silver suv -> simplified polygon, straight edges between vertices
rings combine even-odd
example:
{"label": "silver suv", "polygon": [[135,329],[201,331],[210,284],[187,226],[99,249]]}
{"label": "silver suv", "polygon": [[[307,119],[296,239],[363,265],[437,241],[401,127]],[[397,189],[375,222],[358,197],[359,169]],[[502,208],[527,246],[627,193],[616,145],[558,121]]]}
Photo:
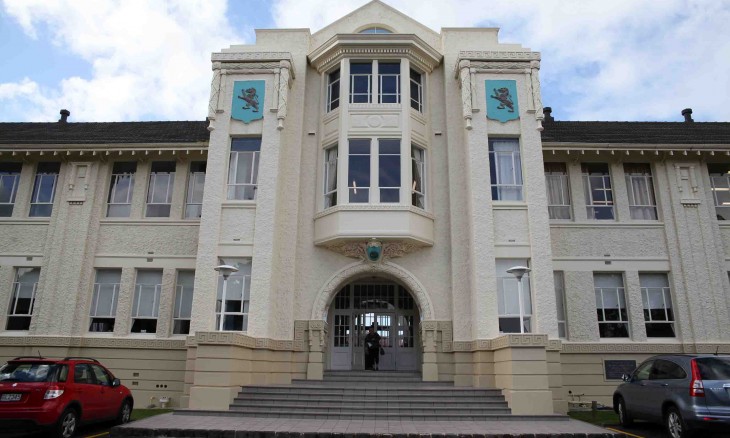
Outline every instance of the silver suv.
{"label": "silver suv", "polygon": [[694,429],[715,426],[722,428],[730,433],[730,356],[704,355],[660,355],[647,359],[630,375],[623,375],[624,383],[620,384],[613,396],[614,409],[619,416],[620,423],[625,426],[630,425],[635,418],[664,424],[671,438],[684,438],[689,436]]}

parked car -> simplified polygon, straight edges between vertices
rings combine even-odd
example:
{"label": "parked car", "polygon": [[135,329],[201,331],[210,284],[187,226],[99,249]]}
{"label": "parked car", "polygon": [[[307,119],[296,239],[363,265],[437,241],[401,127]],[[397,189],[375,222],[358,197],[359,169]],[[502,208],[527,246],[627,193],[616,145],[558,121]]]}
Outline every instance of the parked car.
{"label": "parked car", "polygon": [[697,428],[718,427],[727,431],[730,437],[730,356],[706,355],[658,355],[650,358],[640,364],[632,374],[623,376],[624,383],[620,384],[613,395],[613,404],[621,425],[628,426],[635,419],[639,419],[662,423],[672,438],[684,438],[690,436]]}
{"label": "parked car", "polygon": [[0,430],[9,431],[45,429],[52,437],[71,438],[81,423],[88,423],[113,420],[120,424],[130,420],[134,402],[130,390],[126,387],[106,368],[95,359],[68,357],[61,360],[36,357],[19,357],[9,361],[0,370]]}

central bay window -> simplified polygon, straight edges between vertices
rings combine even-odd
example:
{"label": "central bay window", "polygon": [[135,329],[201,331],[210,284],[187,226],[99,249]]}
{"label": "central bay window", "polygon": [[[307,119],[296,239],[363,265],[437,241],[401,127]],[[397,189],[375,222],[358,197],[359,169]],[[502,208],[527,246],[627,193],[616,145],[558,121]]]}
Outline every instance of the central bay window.
{"label": "central bay window", "polygon": [[661,273],[657,274],[641,273],[639,274],[647,337],[675,337],[674,318],[671,295],[667,275]]}
{"label": "central bay window", "polygon": [[569,184],[569,180],[566,165],[565,163],[546,162],[544,164],[547,192],[549,218],[552,220],[571,220],[571,202]]}
{"label": "central bay window", "polygon": [[730,164],[708,164],[708,170],[710,175],[711,189],[715,206],[716,216],[718,220],[730,220]]}
{"label": "central bay window", "polygon": [[[350,103],[401,103],[401,68],[400,61],[376,61],[354,61],[350,63],[350,85],[349,89],[350,97]],[[377,80],[373,82],[373,72],[377,73]],[[330,85],[334,79],[329,78]]]}
{"label": "central bay window", "polygon": [[97,269],[90,308],[90,321],[89,332],[113,332],[116,318],[117,304],[121,284],[121,269]]}
{"label": "central bay window", "polygon": [[625,163],[624,166],[628,195],[630,213],[632,219],[657,220],[657,215],[656,200],[653,186],[651,168],[648,163]]}
{"label": "central bay window", "polygon": [[134,179],[137,166],[137,162],[114,162],[113,167],[111,181],[109,192],[108,201],[107,217],[129,217],[131,212],[131,204],[134,185]]}
{"label": "central bay window", "polygon": [[[400,203],[401,172],[400,139],[349,139],[348,173],[349,203]],[[371,186],[371,182],[377,182],[377,186]],[[371,157],[375,159],[373,164]]]}
{"label": "central bay window", "polygon": [[411,145],[412,177],[413,181],[411,189],[412,191],[412,205],[419,208],[424,209],[426,208],[426,183],[425,179],[426,165],[425,150],[415,145]]}
{"label": "central bay window", "polygon": [[216,304],[216,329],[220,331],[246,331],[248,323],[251,277],[251,259],[243,259],[227,258],[220,261],[221,264],[234,266],[240,270],[231,274],[225,282],[225,289],[223,274],[219,275],[217,299]]}
{"label": "central bay window", "polygon": [[584,182],[586,206],[588,219],[605,220],[612,220],[615,218],[614,211],[614,204],[609,167],[607,163],[582,163],[582,170]]}
{"label": "central bay window", "polygon": [[340,99],[340,70],[338,69],[328,75],[327,93],[326,106],[326,112],[329,112],[339,107]]}
{"label": "central bay window", "polygon": [[400,62],[378,62],[378,103],[400,103]]}
{"label": "central bay window", "polygon": [[329,208],[337,205],[337,167],[338,147],[336,145],[326,149],[324,154],[325,158],[324,169],[324,208]]}
{"label": "central bay window", "polygon": [[173,315],[173,334],[188,334],[190,330],[190,325],[194,285],[195,271],[180,271],[178,272]]}
{"label": "central bay window", "polygon": [[136,333],[155,333],[157,329],[157,321],[159,314],[159,306],[162,283],[162,270],[138,270],[132,309],[132,327],[131,332]]}
{"label": "central bay window", "polygon": [[15,281],[12,286],[12,294],[8,311],[8,317],[6,326],[6,330],[29,330],[34,307],[35,300],[40,273],[40,268],[17,268]]}
{"label": "central bay window", "polygon": [[256,196],[258,170],[261,142],[261,137],[251,138],[236,138],[232,139],[230,156],[228,180],[228,189],[227,200],[255,200]]}
{"label": "central bay window", "polygon": [[518,281],[515,276],[506,271],[515,266],[528,266],[528,260],[524,259],[496,259],[496,272],[498,303],[499,327],[500,333],[531,333],[531,322],[532,310],[529,275],[525,274],[521,279],[522,285],[522,295],[519,294],[519,286]]}
{"label": "central bay window", "polygon": [[354,62],[350,64],[350,103],[370,103],[372,94],[372,62],[368,62],[364,63],[360,62]]}
{"label": "central bay window", "polygon": [[490,174],[491,178],[492,196],[492,200],[509,201],[522,201],[523,197],[522,188],[523,184],[519,141],[516,139],[495,139],[489,141]]}
{"label": "central bay window", "polygon": [[622,338],[629,337],[628,316],[623,279],[622,273],[594,273],[594,286],[600,338]]}
{"label": "central bay window", "polygon": [[38,164],[31,200],[31,204],[29,217],[49,217],[51,216],[57,185],[60,168],[60,162],[42,162]]}
{"label": "central bay window", "polygon": [[22,166],[22,163],[0,163],[0,217],[11,217],[18,188]]}
{"label": "central bay window", "polygon": [[156,161],[151,163],[151,173],[150,173],[145,217],[169,217],[171,206],[176,165],[175,161],[169,162]]}
{"label": "central bay window", "polygon": [[206,175],[206,162],[200,161],[195,161],[190,163],[190,170],[187,190],[185,212],[185,219],[196,219],[202,217],[202,209],[205,179]]}

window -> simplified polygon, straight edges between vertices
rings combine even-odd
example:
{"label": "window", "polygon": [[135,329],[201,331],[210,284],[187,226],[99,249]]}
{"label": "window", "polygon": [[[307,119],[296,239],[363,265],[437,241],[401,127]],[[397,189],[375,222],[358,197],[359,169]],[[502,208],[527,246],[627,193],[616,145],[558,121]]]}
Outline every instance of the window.
{"label": "window", "polygon": [[490,170],[491,174],[492,196],[492,200],[506,200],[519,201],[523,200],[522,189],[522,177],[520,153],[519,141],[516,139],[496,139],[489,141]]}
{"label": "window", "polygon": [[[401,173],[400,139],[355,139],[349,139],[348,179],[349,203],[400,203]],[[378,162],[372,162],[376,166],[371,168],[371,157],[375,153]],[[377,181],[377,186],[371,186],[371,181]],[[371,152],[371,147],[375,149]]]}
{"label": "window", "polygon": [[400,160],[400,139],[378,139],[379,155],[379,163],[378,176],[380,203],[396,203],[400,202],[401,171]]}
{"label": "window", "polygon": [[6,330],[29,330],[34,307],[34,303],[36,295],[40,272],[40,268],[17,268],[15,281],[12,288],[12,295],[9,307]]}
{"label": "window", "polygon": [[256,196],[258,170],[261,142],[261,138],[234,138],[231,143],[231,147],[228,182],[228,200],[254,200]]}
{"label": "window", "polygon": [[188,334],[190,331],[190,324],[194,286],[195,271],[178,271],[173,317],[173,334]]}
{"label": "window", "polygon": [[522,286],[522,294],[520,298],[518,280],[511,274],[506,271],[515,266],[528,266],[528,260],[524,259],[496,259],[496,272],[498,301],[499,329],[501,333],[527,333],[531,332],[531,317],[532,311],[529,275],[525,274],[522,278],[521,282]]}
{"label": "window", "polygon": [[371,139],[349,139],[349,146],[348,175],[349,203],[369,203],[370,174],[370,157]]}
{"label": "window", "polygon": [[338,164],[337,160],[338,156],[338,147],[336,145],[325,150],[324,157],[325,155],[324,172],[324,209],[337,205],[337,168]]}
{"label": "window", "polygon": [[19,180],[22,167],[22,163],[0,163],[0,217],[11,217],[16,196],[17,193]]}
{"label": "window", "polygon": [[708,164],[708,168],[710,176],[711,186],[716,212],[716,216],[718,220],[726,220],[730,219],[730,164]]}
{"label": "window", "polygon": [[391,34],[392,32],[384,28],[375,26],[376,27],[370,27],[363,30],[358,33],[365,34]]}
{"label": "window", "polygon": [[155,333],[157,329],[157,322],[161,289],[162,277],[162,270],[138,270],[132,309],[132,327],[131,332],[136,333]]}
{"label": "window", "polygon": [[572,218],[571,213],[571,202],[569,186],[569,180],[566,163],[550,163],[546,162],[544,164],[547,192],[549,218],[553,220],[569,220]]}
{"label": "window", "polygon": [[169,217],[170,213],[175,175],[176,165],[175,161],[169,162],[156,161],[151,163],[151,172],[150,174],[147,198],[146,217]]}
{"label": "window", "polygon": [[370,103],[372,94],[372,65],[371,61],[366,63],[350,63],[350,103]]}
{"label": "window", "polygon": [[582,168],[584,182],[587,213],[588,219],[605,220],[614,220],[614,204],[608,164],[602,163],[583,163]]}
{"label": "window", "polygon": [[423,94],[423,78],[422,74],[410,68],[410,93],[411,107],[416,110],[422,113],[423,111],[423,101],[424,103]]}
{"label": "window", "polygon": [[559,337],[563,339],[567,339],[567,318],[564,281],[564,273],[561,271],[554,271],[554,285],[556,296],[558,331]]}
{"label": "window", "polygon": [[400,62],[378,62],[378,81],[379,94],[378,103],[400,103]]}
{"label": "window", "polygon": [[76,364],[74,367],[74,383],[79,384],[94,384],[95,382],[93,374],[91,367],[87,364]]}
{"label": "window", "polygon": [[425,150],[415,145],[411,145],[412,165],[412,176],[413,180],[412,187],[412,205],[419,208],[426,209],[426,161]]}
{"label": "window", "polygon": [[207,163],[200,161],[190,162],[190,171],[188,181],[185,212],[185,219],[194,219],[202,217],[202,210],[206,169]]}
{"label": "window", "polygon": [[624,166],[627,187],[630,212],[632,219],[657,220],[657,214],[656,201],[653,186],[651,168],[649,164],[645,163],[625,163]]}
{"label": "window", "polygon": [[599,335],[603,338],[614,338],[629,337],[628,322],[628,316],[625,298],[625,294],[622,274],[617,273],[603,274],[594,273],[594,285],[599,327]]}
{"label": "window", "polygon": [[327,96],[326,105],[326,112],[329,112],[339,107],[340,99],[340,70],[338,69],[328,75]]}
{"label": "window", "polygon": [[60,162],[43,162],[38,164],[31,200],[31,204],[29,217],[50,217],[52,212],[60,166]]}
{"label": "window", "polygon": [[650,337],[675,337],[674,319],[671,296],[667,274],[640,274],[640,282],[647,336]]}
{"label": "window", "polygon": [[225,282],[222,275],[219,275],[217,300],[216,305],[216,326],[219,331],[246,331],[248,322],[251,276],[251,259],[222,259],[221,264],[231,265],[236,267],[240,270],[231,274]]}
{"label": "window", "polygon": [[667,360],[656,359],[649,378],[651,380],[663,380],[676,379],[678,380],[687,378],[687,373],[683,370],[681,366]]}
{"label": "window", "polygon": [[89,332],[113,332],[114,328],[121,280],[121,269],[97,269],[90,308],[90,321]]}
{"label": "window", "polygon": [[137,162],[115,162],[113,166],[108,202],[107,217],[129,217],[131,212],[131,204],[133,193],[135,175],[137,166]]}
{"label": "window", "polygon": [[648,380],[653,366],[654,361],[649,361],[642,364],[634,371],[633,376],[633,380]]}
{"label": "window", "polygon": [[90,366],[93,371],[95,379],[97,385],[108,386],[112,386],[112,379],[106,370],[100,366],[94,364],[90,364]]}

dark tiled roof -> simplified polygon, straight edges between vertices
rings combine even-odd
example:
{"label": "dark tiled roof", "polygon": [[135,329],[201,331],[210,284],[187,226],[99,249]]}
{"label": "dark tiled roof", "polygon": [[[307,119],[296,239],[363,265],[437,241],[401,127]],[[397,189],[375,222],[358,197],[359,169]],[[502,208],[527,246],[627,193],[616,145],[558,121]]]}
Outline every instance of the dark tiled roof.
{"label": "dark tiled roof", "polygon": [[543,143],[557,142],[574,143],[607,143],[666,144],[730,144],[730,123],[682,122],[594,122],[555,121],[544,123],[544,130],[541,135]]}
{"label": "dark tiled roof", "polygon": [[120,122],[84,123],[0,123],[0,144],[91,144],[120,143],[188,143],[207,142],[210,134],[205,127],[209,124],[205,121],[156,121],[154,122]]}

